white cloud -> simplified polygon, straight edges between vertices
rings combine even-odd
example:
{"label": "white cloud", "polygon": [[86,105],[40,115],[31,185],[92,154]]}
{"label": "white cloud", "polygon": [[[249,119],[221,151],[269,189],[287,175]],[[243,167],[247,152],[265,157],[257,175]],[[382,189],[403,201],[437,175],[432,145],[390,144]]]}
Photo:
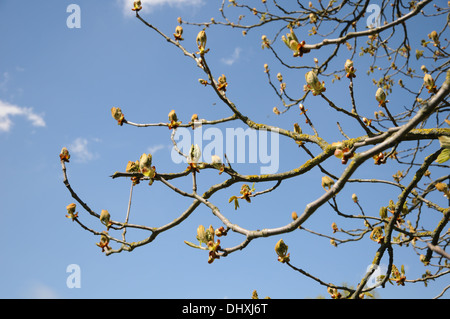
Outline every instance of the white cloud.
{"label": "white cloud", "polygon": [[42,116],[34,113],[32,108],[19,107],[19,106],[8,103],[0,100],[0,131],[6,132],[10,131],[11,127],[12,127],[13,123],[11,119],[12,116],[23,116],[29,121],[30,121],[33,126],[40,127],[45,127],[46,124]]}
{"label": "white cloud", "polygon": [[221,61],[226,64],[230,66],[234,64],[239,58],[242,50],[240,47],[235,48],[235,49],[233,53],[230,57],[226,58],[222,58]]}
{"label": "white cloud", "polygon": [[[147,12],[156,7],[161,6],[167,5],[171,7],[178,6],[178,7],[183,6],[196,6],[200,5],[204,3],[204,0],[141,0],[142,6],[142,11]],[[133,8],[133,5],[134,1],[132,0],[120,0],[123,2],[124,8],[124,9],[126,13],[131,12],[131,8]]]}
{"label": "white cloud", "polygon": [[[98,158],[98,154],[91,152],[88,147],[89,142],[87,139],[79,137],[80,138],[75,139],[73,143],[71,143],[68,147],[69,152],[71,155],[71,159],[73,155],[74,156],[74,160],[78,162],[86,162]],[[94,141],[98,142],[99,140],[98,139],[94,139]]]}

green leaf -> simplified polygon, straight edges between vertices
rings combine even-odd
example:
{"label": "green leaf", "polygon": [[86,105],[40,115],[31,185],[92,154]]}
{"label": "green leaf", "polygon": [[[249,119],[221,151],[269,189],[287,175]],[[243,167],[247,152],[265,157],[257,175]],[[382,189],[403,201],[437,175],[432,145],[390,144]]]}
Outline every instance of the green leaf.
{"label": "green leaf", "polygon": [[450,158],[450,149],[448,148],[444,148],[439,155],[436,160],[436,162],[441,164],[449,160]]}
{"label": "green leaf", "polygon": [[239,204],[238,200],[236,196],[233,196],[236,198],[234,199],[235,205],[235,209],[236,211],[238,207],[239,209]]}

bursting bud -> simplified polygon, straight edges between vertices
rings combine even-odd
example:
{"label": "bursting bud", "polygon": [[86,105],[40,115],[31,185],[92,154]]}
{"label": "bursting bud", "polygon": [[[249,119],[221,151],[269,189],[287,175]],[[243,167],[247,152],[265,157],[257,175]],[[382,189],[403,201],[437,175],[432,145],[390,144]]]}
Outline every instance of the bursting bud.
{"label": "bursting bud", "polygon": [[201,152],[199,147],[196,143],[195,145],[191,145],[191,147],[189,153],[188,162],[191,163],[197,163],[200,158],[201,154]]}
{"label": "bursting bud", "polygon": [[421,69],[425,74],[428,73],[428,70],[426,66],[424,64],[423,66],[422,64]]}
{"label": "bursting bud", "polygon": [[353,199],[354,203],[357,203],[358,202],[358,198],[356,194],[352,194],[352,201]]}
{"label": "bursting bud", "polygon": [[299,41],[292,28],[293,27],[289,27],[290,31],[290,33],[286,34],[286,36],[282,35],[282,41],[285,43],[287,47],[293,51],[293,55],[294,57],[298,57],[298,56],[302,57],[304,53],[306,53],[310,52],[310,49],[308,49],[304,48],[305,42],[306,41]]}
{"label": "bursting bud", "polygon": [[132,11],[136,11],[137,12],[141,10],[142,9],[141,2],[140,0],[136,1],[134,1],[134,8],[133,6]]}
{"label": "bursting bud", "polygon": [[139,163],[139,169],[142,174],[147,177],[153,178],[155,174],[155,168],[156,167],[152,166],[152,156],[150,153],[148,154],[143,153],[140,158]]}
{"label": "bursting bud", "polygon": [[212,155],[211,158],[212,159],[211,162],[212,165],[221,164],[222,164],[222,162],[221,158],[217,155]]}
{"label": "bursting bud", "polygon": [[338,229],[337,225],[334,221],[331,226],[334,234],[336,231],[337,233]]}
{"label": "bursting bud", "polygon": [[70,156],[68,149],[65,147],[64,146],[61,150],[60,155],[60,160],[65,162],[69,162]]}
{"label": "bursting bud", "polygon": [[102,224],[104,224],[108,230],[112,223],[110,219],[110,215],[108,211],[106,210],[102,210],[100,216],[100,220]]}
{"label": "bursting bud", "polygon": [[355,72],[356,71],[353,66],[353,61],[347,59],[345,63],[345,70],[347,74],[346,73],[346,77],[351,79],[352,78],[356,77]]}
{"label": "bursting bud", "polygon": [[331,296],[332,299],[340,299],[342,297],[340,292],[335,288],[331,286],[330,285],[327,289],[327,291]]}
{"label": "bursting bud", "polygon": [[[322,186],[326,191],[330,190],[331,188],[334,184],[333,178],[332,180],[329,176],[323,176],[322,179]],[[328,187],[328,190],[327,189]]]}
{"label": "bursting bud", "polygon": [[278,81],[281,82],[283,81],[283,77],[281,73],[278,73],[277,76]]}
{"label": "bursting bud", "polygon": [[382,219],[386,219],[387,217],[387,207],[384,207],[384,206],[380,208],[379,214]]}
{"label": "bursting bud", "polygon": [[387,101],[386,100],[386,94],[382,88],[381,87],[377,89],[375,96],[376,100],[379,102],[379,106],[383,106],[385,105]]}
{"label": "bursting bud", "polygon": [[183,29],[180,25],[175,28],[175,33],[173,34],[175,39],[175,40],[180,41],[185,40],[182,38],[183,30]]}
{"label": "bursting bud", "polygon": [[196,42],[199,50],[198,54],[202,55],[208,51],[205,50],[207,39],[206,32],[203,30],[199,32],[196,38]]}
{"label": "bursting bud", "polygon": [[72,203],[66,206],[67,212],[66,218],[67,217],[72,219],[72,221],[76,218],[78,217],[78,213],[75,213],[76,208],[76,204]]}
{"label": "bursting bud", "polygon": [[196,129],[194,128],[199,127],[201,126],[201,121],[199,121],[198,116],[197,114],[193,114],[191,117],[190,125],[191,123],[192,125],[192,129]]}
{"label": "bursting bud", "polygon": [[132,162],[134,161],[128,161],[126,168],[126,172],[131,173],[138,172],[139,170],[139,163],[138,161]]}
{"label": "bursting bud", "polygon": [[168,127],[170,128],[168,129],[177,128],[181,123],[181,121],[178,121],[178,119],[175,110],[171,110],[168,115],[169,123]]}
{"label": "bursting bud", "polygon": [[324,85],[324,82],[320,82],[315,72],[314,71],[310,71],[305,74],[305,79],[307,84],[304,86],[304,90],[307,91],[311,91],[314,96],[318,95],[325,91],[326,89]]}
{"label": "bursting bud", "polygon": [[427,89],[428,89],[428,93],[436,93],[436,86],[434,80],[431,75],[427,73],[424,77],[424,84]]}
{"label": "bursting bud", "polygon": [[112,117],[116,120],[117,120],[118,124],[118,125],[123,126],[124,116],[120,108],[116,107],[112,107],[111,110]]}
{"label": "bursting bud", "polygon": [[225,168],[225,166],[222,162],[221,158],[217,155],[212,155],[211,158],[211,166],[212,164],[214,168],[219,169],[219,175],[222,174]]}
{"label": "bursting bud", "polygon": [[170,122],[177,122],[178,120],[175,110],[171,110],[169,113],[168,117]]}
{"label": "bursting bud", "polygon": [[271,47],[270,46],[270,43],[266,35],[262,35],[261,39],[262,41],[262,46],[261,44],[262,49],[267,48]]}
{"label": "bursting bud", "polygon": [[200,225],[197,229],[197,240],[201,243],[207,243],[208,241],[207,242],[205,227],[202,225]]}
{"label": "bursting bud", "polygon": [[106,250],[104,249],[108,250],[112,248],[110,247],[109,246],[109,237],[106,235],[109,234],[105,231],[103,231],[100,236],[100,242],[95,244],[98,246],[101,248],[102,248],[102,252]]}
{"label": "bursting bud", "polygon": [[278,256],[278,261],[283,262],[281,263],[289,262],[290,260],[289,256],[291,255],[288,252],[287,254],[288,247],[281,238],[276,244],[275,249],[276,252]]}
{"label": "bursting bud", "polygon": [[226,88],[228,84],[227,85],[227,80],[225,75],[223,73],[218,79],[218,84],[217,89],[220,91],[226,91]]}
{"label": "bursting bud", "polygon": [[425,267],[426,266],[429,264],[429,261],[427,261],[426,256],[423,254],[422,253],[419,257],[421,262],[424,263]]}
{"label": "bursting bud", "polygon": [[438,46],[440,43],[438,33],[436,31],[432,31],[429,35],[428,33],[428,38],[434,42],[434,46]]}

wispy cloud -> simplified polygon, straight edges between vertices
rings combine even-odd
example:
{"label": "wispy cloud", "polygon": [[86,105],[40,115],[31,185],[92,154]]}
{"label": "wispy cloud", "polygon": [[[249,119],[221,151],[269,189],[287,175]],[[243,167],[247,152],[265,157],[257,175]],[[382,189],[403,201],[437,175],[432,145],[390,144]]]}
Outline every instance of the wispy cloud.
{"label": "wispy cloud", "polygon": [[50,287],[40,282],[35,282],[31,284],[30,285],[25,292],[26,298],[37,299],[58,299],[59,297],[57,293]]}
{"label": "wispy cloud", "polygon": [[[78,137],[68,147],[71,157],[74,156],[74,160],[78,162],[87,162],[91,160],[93,160],[99,157],[99,155],[98,154],[91,151],[88,146],[89,145],[89,141],[85,138]],[[95,143],[96,142],[100,141],[98,139],[94,139]]]}
{"label": "wispy cloud", "polygon": [[[175,6],[179,7],[184,6],[196,6],[200,5],[204,3],[204,0],[141,0],[142,6],[142,11],[147,12],[152,10],[153,8],[162,6],[167,5],[171,7],[175,7]],[[134,1],[132,0],[121,0],[123,3],[124,8],[125,12],[129,12],[133,6]]]}
{"label": "wispy cloud", "polygon": [[221,61],[226,64],[230,66],[234,64],[239,58],[242,50],[241,48],[237,47],[234,51],[230,57],[226,58],[222,58]]}
{"label": "wispy cloud", "polygon": [[9,81],[10,77],[9,73],[8,72],[4,72],[1,76],[2,79],[0,81],[0,90],[5,91],[6,91],[7,85]]}
{"label": "wispy cloud", "polygon": [[152,154],[153,156],[157,151],[167,148],[167,146],[163,144],[160,144],[152,146],[147,149],[148,153]]}
{"label": "wispy cloud", "polygon": [[25,117],[29,121],[30,121],[33,126],[38,127],[45,127],[46,125],[42,115],[37,115],[39,114],[34,113],[32,108],[21,107],[4,101],[0,100],[0,132],[9,132],[13,124],[11,117],[16,116],[21,116]]}

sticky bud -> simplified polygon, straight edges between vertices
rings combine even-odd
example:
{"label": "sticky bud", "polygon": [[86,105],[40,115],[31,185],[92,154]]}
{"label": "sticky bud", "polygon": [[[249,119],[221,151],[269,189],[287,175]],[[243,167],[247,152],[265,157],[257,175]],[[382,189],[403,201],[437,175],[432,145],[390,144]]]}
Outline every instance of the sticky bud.
{"label": "sticky bud", "polygon": [[65,162],[69,162],[70,156],[68,149],[65,147],[64,146],[61,150],[60,155],[60,159]]}

